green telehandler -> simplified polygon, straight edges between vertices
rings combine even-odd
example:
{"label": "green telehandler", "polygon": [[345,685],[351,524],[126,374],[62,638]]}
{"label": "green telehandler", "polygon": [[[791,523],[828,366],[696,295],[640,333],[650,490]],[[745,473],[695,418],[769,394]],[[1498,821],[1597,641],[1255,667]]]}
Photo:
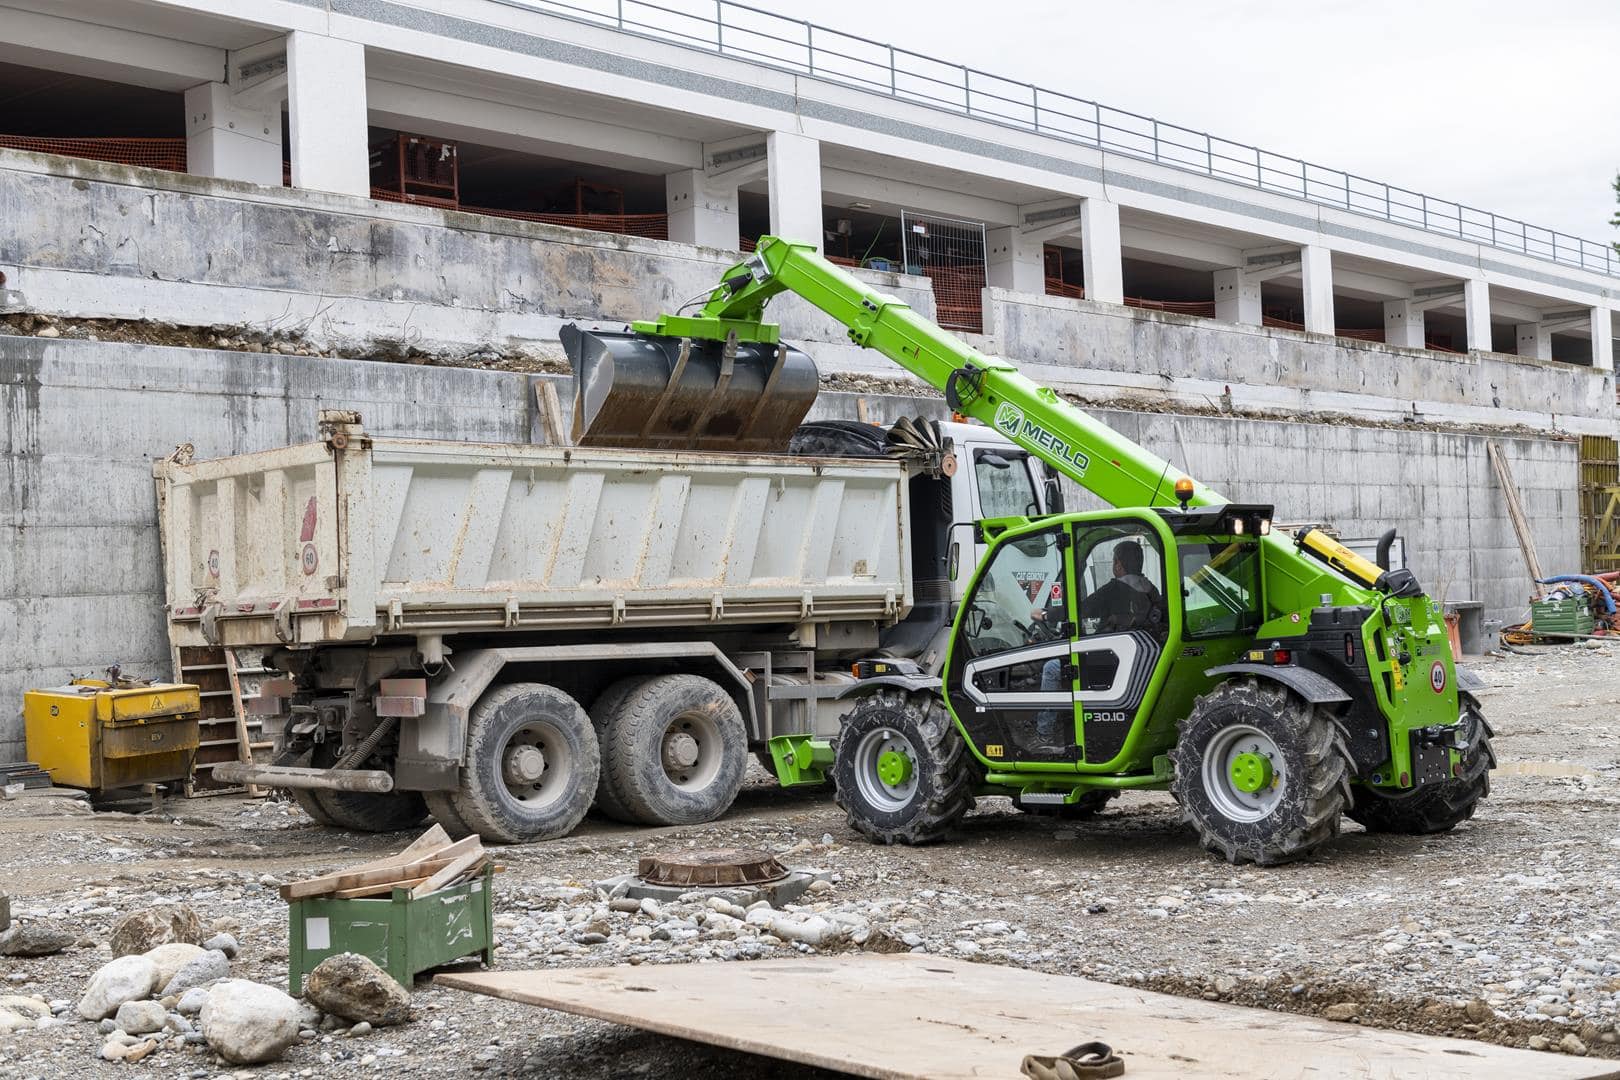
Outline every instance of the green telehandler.
{"label": "green telehandler", "polygon": [[[695,343],[720,352],[723,375],[739,364],[770,365],[788,351],[764,313],[771,297],[792,292],[839,321],[854,344],[875,350],[944,394],[951,409],[992,426],[1104,502],[1111,509],[972,522],[989,546],[978,568],[950,566],[950,574],[971,573],[939,677],[879,657],[855,668],[870,683],[829,744],[790,735],[772,741],[779,777],[785,785],[830,773],[851,826],[877,843],[924,843],[944,836],[980,795],[1007,795],[1024,811],[1084,818],[1125,790],[1168,790],[1207,848],[1231,861],[1271,865],[1301,858],[1336,836],[1346,814],[1369,830],[1410,834],[1443,832],[1470,817],[1489,789],[1492,734],[1473,695],[1483,683],[1454,664],[1440,609],[1409,572],[1364,559],[1317,527],[1274,532],[1270,505],[1230,503],[998,359],[977,352],[893,298],[867,286],[805,245],[767,236],[722,278],[696,315],[665,315],[624,332],[588,334],[587,351],[645,362],[650,352],[677,372]],[[773,374],[754,371],[768,395]]]}

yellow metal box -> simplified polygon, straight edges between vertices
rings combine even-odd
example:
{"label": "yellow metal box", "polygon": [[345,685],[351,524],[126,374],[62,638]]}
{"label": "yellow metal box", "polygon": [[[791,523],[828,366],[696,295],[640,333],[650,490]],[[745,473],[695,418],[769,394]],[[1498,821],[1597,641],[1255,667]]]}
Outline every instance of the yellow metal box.
{"label": "yellow metal box", "polygon": [[199,744],[200,694],[196,686],[176,684],[116,685],[101,680],[81,679],[62,687],[27,691],[23,697],[27,756],[49,773],[54,784],[97,791],[182,780],[189,777]]}

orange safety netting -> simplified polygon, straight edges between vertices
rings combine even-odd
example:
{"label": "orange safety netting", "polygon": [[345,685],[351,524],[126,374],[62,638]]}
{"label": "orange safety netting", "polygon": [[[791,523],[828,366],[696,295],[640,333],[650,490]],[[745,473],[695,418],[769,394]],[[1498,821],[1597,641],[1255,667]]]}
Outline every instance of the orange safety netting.
{"label": "orange safety netting", "polygon": [[75,157],[127,165],[185,172],[187,165],[186,139],[182,138],[46,138],[26,136],[0,135],[0,147],[33,152]]}
{"label": "orange safety netting", "polygon": [[370,195],[376,200],[427,206],[481,215],[544,223],[579,229],[656,239],[668,239],[668,214],[559,213],[537,212],[471,206],[452,200],[422,195],[403,195],[397,191],[373,187]]}

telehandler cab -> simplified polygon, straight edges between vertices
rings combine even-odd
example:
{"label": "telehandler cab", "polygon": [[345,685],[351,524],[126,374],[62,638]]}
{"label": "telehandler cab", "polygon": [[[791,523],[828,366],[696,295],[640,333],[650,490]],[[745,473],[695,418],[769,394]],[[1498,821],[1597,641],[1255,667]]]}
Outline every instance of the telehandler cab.
{"label": "telehandler cab", "polygon": [[673,369],[694,341],[724,343],[725,365],[766,364],[787,351],[764,312],[770,298],[791,291],[844,324],[853,343],[876,350],[945,395],[950,408],[994,427],[1113,509],[977,522],[990,544],[980,566],[950,568],[971,575],[940,678],[880,658],[856,668],[870,683],[830,745],[788,735],[772,741],[780,780],[792,784],[827,763],[851,825],[875,842],[922,843],[943,837],[980,795],[1008,795],[1025,811],[1083,818],[1128,789],[1168,789],[1206,847],[1232,861],[1272,865],[1303,857],[1337,835],[1344,814],[1375,831],[1415,834],[1445,831],[1469,817],[1490,788],[1491,732],[1472,693],[1483,684],[1453,663],[1441,611],[1408,571],[1372,564],[1314,526],[1289,534],[1272,529],[1272,506],[1229,503],[998,359],[981,354],[892,298],[870,288],[802,244],[765,236],[750,256],[727,272],[696,316],[666,315],[596,346],[661,350]]}

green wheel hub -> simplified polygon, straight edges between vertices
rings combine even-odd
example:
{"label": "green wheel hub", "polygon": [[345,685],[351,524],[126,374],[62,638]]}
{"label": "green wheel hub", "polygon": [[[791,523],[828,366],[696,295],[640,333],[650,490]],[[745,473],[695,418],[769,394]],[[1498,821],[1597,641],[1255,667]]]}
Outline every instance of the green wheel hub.
{"label": "green wheel hub", "polygon": [[1230,766],[1230,776],[1232,784],[1237,790],[1251,794],[1262,790],[1270,786],[1273,780],[1274,772],[1271,761],[1263,755],[1250,752],[1237,754],[1232,760]]}
{"label": "green wheel hub", "polygon": [[889,787],[900,787],[907,783],[914,771],[914,764],[909,756],[893,750],[887,750],[880,755],[877,762],[877,773],[880,780]]}

